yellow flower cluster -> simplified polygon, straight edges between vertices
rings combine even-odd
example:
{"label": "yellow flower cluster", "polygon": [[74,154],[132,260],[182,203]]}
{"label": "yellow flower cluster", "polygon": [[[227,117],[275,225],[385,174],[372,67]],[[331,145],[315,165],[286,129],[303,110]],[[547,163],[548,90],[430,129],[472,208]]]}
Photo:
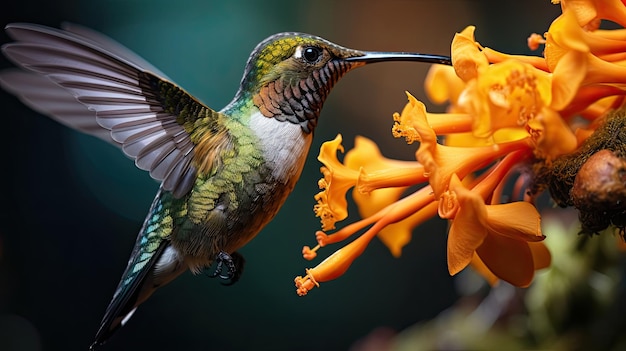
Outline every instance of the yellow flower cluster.
{"label": "yellow flower cluster", "polygon": [[[494,285],[500,279],[523,288],[531,283],[536,270],[549,266],[551,257],[543,242],[539,213],[528,196],[518,196],[520,201],[501,203],[504,184],[520,174],[515,166],[533,161],[548,164],[560,156],[574,152],[595,129],[608,111],[622,106],[626,88],[626,29],[609,30],[599,29],[600,21],[605,18],[626,27],[626,8],[620,0],[572,0],[561,2],[562,13],[543,36],[532,34],[527,41],[532,49],[545,45],[543,56],[508,55],[480,45],[474,38],[475,27],[470,26],[455,36],[451,46],[452,66],[433,65],[426,80],[426,90],[433,103],[449,102],[448,113],[429,113],[423,104],[408,93],[409,102],[401,113],[394,114],[393,136],[405,138],[408,144],[419,143],[415,161],[401,161],[384,158],[373,141],[360,137],[341,163],[337,157],[337,151],[343,152],[341,135],[322,146],[318,159],[324,164],[315,213],[322,220],[322,231],[316,233],[318,246],[303,248],[305,259],[313,259],[321,247],[341,241],[358,232],[365,230],[359,237],[295,280],[298,294],[303,295],[320,283],[341,276],[365,248],[374,236],[378,236],[396,257],[400,255],[402,247],[409,242],[414,228],[435,215],[450,221],[447,254],[449,272],[453,275],[470,265]],[[346,194],[350,188],[362,219],[329,234],[325,232],[335,229],[335,223],[348,217]],[[524,189],[516,183],[515,194],[524,194]],[[402,196],[416,185],[420,189],[408,195]]]}

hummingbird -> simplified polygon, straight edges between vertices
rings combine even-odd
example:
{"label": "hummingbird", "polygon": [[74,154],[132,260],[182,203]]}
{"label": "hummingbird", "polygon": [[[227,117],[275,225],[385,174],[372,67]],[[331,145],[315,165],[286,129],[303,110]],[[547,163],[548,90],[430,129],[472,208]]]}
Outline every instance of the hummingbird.
{"label": "hummingbird", "polygon": [[237,251],[257,235],[276,214],[294,187],[302,171],[324,101],[337,81],[350,70],[371,63],[390,61],[413,61],[429,63],[450,64],[450,57],[416,53],[362,51],[345,48],[314,35],[292,32],[275,34],[260,42],[248,58],[240,85],[232,101],[220,110],[213,109],[188,93],[155,67],[130,50],[104,35],[80,25],[65,23],[58,29],[35,24],[13,23],[4,28],[13,41],[2,46],[2,53],[19,67],[0,72],[0,85],[32,108],[67,126],[119,146],[138,168],[148,171],[151,177],[161,184],[139,232],[127,266],[106,310],[91,349],[103,344],[114,332],[125,324],[136,310],[154,291],[188,270],[223,279],[229,284],[235,283],[243,272],[244,258]]}

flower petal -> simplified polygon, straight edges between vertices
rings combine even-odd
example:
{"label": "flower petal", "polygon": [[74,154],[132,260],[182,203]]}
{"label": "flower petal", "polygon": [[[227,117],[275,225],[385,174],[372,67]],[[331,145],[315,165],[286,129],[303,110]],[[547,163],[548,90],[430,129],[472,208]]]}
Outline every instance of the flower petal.
{"label": "flower petal", "polygon": [[551,101],[551,79],[548,73],[535,68],[529,64],[514,60],[507,60],[490,66],[476,79],[476,84],[469,84],[463,95],[459,105],[465,107],[465,111],[475,116],[473,132],[477,137],[488,137],[501,128],[518,128],[523,127],[533,118],[534,114]]}
{"label": "flower petal", "polygon": [[575,15],[571,12],[566,12],[553,21],[546,35],[546,43],[544,53],[549,70],[553,72],[564,55],[572,51],[586,54],[590,52],[589,47],[585,41],[582,28],[577,23]]}
{"label": "flower petal", "polygon": [[403,187],[418,184],[423,182],[427,179],[424,175],[424,169],[422,165],[415,161],[404,161],[387,158],[383,156],[375,142],[365,137],[357,136],[355,139],[355,147],[346,153],[344,160],[344,165],[351,169],[360,171],[355,188],[356,192],[368,193],[376,189],[390,187]]}
{"label": "flower petal", "polygon": [[432,65],[427,74],[424,85],[429,99],[436,104],[442,104],[448,101],[455,104],[461,92],[465,88],[465,83],[455,74],[454,67],[445,65]]}
{"label": "flower petal", "polygon": [[343,148],[341,144],[342,138],[340,134],[333,140],[322,144],[318,158],[325,166],[321,168],[324,178],[319,181],[320,188],[324,190],[315,196],[317,203],[314,207],[315,215],[321,218],[323,230],[330,230],[335,228],[335,222],[340,221],[346,218],[348,214],[347,207],[346,192],[355,185],[358,178],[359,172],[343,165],[337,158],[337,151],[343,152]]}
{"label": "flower petal", "polygon": [[534,264],[533,257],[527,242],[500,235],[488,235],[480,246],[476,251],[489,270],[501,279],[519,287],[527,287],[531,283],[534,276]]}
{"label": "flower petal", "polygon": [[527,241],[541,241],[546,237],[541,233],[540,216],[536,208],[531,203],[521,201],[516,202],[503,204],[486,206],[487,219],[486,224],[490,233],[496,234],[518,240]]}
{"label": "flower petal", "polygon": [[532,131],[531,134],[536,135],[535,155],[540,158],[550,161],[562,155],[573,152],[578,146],[577,138],[565,120],[553,109],[544,107],[534,120],[529,122],[529,126]]}
{"label": "flower petal", "polygon": [[[449,198],[450,201],[457,200],[459,203],[459,208],[454,218],[450,227],[447,244],[447,250],[448,268],[451,275],[454,275],[463,269],[471,262],[474,252],[483,242],[487,236],[488,232],[483,223],[487,220],[487,213],[484,201],[480,196],[463,187],[459,182],[458,186],[451,187],[451,191],[455,191],[457,195],[456,199]],[[452,185],[459,179],[454,175]]]}
{"label": "flower petal", "polygon": [[596,27],[595,23],[601,19],[607,19],[618,23],[623,26],[626,26],[626,9],[622,1],[618,0],[561,0],[561,5],[564,13],[572,13],[577,20],[578,25],[582,27],[591,27],[588,29],[592,30]]}
{"label": "flower petal", "polygon": [[551,254],[544,242],[528,242],[533,257],[533,261],[535,270],[546,268],[550,266],[552,258],[551,259]]}
{"label": "flower petal", "polygon": [[488,268],[478,255],[478,254],[474,253],[471,263],[472,268],[484,278],[488,282],[490,286],[495,286],[499,282],[499,278]]}
{"label": "flower petal", "polygon": [[484,54],[480,51],[479,47],[474,38],[475,26],[467,26],[462,32],[455,34],[452,42],[451,49],[452,63],[457,75],[464,81],[466,82],[477,77],[480,72],[490,65]]}
{"label": "flower petal", "polygon": [[552,85],[552,100],[549,106],[558,111],[564,109],[574,98],[581,84],[587,73],[587,54],[577,51],[569,51],[562,56],[558,64],[553,68]]}

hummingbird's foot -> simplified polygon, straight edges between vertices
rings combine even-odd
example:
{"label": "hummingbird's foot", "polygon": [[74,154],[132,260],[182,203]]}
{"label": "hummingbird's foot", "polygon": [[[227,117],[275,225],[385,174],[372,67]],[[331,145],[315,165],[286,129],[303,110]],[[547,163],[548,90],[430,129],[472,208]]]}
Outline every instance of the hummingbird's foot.
{"label": "hummingbird's foot", "polygon": [[216,268],[214,272],[208,275],[212,278],[218,277],[224,280],[229,280],[229,282],[223,285],[232,285],[238,281],[242,274],[245,261],[244,257],[237,252],[233,252],[231,255],[223,251],[220,251],[216,258]]}

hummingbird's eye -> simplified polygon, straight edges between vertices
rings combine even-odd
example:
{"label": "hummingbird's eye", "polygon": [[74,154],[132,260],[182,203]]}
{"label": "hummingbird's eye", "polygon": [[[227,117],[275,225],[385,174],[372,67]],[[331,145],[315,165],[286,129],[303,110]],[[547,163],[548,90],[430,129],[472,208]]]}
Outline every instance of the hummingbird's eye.
{"label": "hummingbird's eye", "polygon": [[310,63],[316,63],[322,54],[322,50],[317,47],[311,46],[303,49],[302,55],[305,60]]}

